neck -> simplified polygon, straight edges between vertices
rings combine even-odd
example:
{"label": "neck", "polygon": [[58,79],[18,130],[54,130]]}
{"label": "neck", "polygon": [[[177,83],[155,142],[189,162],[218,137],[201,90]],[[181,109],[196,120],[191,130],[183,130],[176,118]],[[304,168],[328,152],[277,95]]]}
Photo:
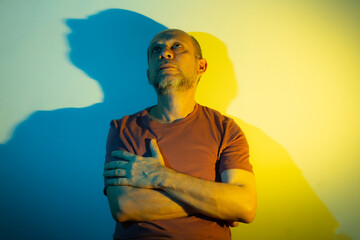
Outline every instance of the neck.
{"label": "neck", "polygon": [[189,91],[172,93],[164,95],[158,95],[157,100],[157,105],[151,109],[150,113],[150,117],[157,121],[161,123],[170,123],[184,118],[194,110],[195,102],[195,89],[192,89]]}

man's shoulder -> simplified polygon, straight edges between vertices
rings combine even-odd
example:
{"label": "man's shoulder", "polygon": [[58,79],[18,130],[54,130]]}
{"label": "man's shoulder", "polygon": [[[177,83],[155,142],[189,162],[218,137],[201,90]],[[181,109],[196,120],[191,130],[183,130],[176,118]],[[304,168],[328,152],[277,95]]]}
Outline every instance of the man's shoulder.
{"label": "man's shoulder", "polygon": [[209,117],[214,120],[222,123],[223,124],[236,124],[232,118],[228,116],[223,114],[219,111],[215,109],[205,106],[199,104],[199,108],[200,112],[208,117]]}
{"label": "man's shoulder", "polygon": [[119,126],[132,124],[137,122],[141,118],[148,115],[148,112],[151,107],[148,107],[142,110],[131,114],[125,115],[122,118],[116,119],[111,120],[110,125],[115,127],[116,128],[120,127]]}

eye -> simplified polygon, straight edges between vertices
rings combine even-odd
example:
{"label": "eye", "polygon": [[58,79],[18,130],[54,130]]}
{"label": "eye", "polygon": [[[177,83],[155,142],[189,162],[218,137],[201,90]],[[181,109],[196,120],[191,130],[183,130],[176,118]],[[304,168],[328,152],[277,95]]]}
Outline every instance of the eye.
{"label": "eye", "polygon": [[179,48],[183,46],[179,43],[174,43],[173,46],[173,48]]}
{"label": "eye", "polygon": [[153,53],[157,53],[161,51],[161,48],[159,46],[155,46],[157,47],[154,47],[152,51]]}

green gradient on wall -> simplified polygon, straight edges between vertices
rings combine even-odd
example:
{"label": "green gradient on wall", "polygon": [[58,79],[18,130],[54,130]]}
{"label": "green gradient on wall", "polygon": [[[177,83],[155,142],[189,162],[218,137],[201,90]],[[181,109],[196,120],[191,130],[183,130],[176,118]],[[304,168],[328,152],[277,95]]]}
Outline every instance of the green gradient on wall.
{"label": "green gradient on wall", "polygon": [[[360,239],[360,231],[356,225],[360,220],[358,204],[360,200],[359,153],[358,144],[360,140],[360,96],[360,54],[359,1],[285,1],[195,1],[185,0],[181,2],[152,0],[63,1],[18,1],[0,1],[0,43],[2,47],[0,58],[0,140],[4,143],[11,138],[13,129],[34,111],[87,106],[103,100],[102,92],[96,82],[71,64],[67,58],[68,47],[65,38],[67,30],[62,20],[70,18],[83,18],[105,9],[113,8],[126,9],[140,13],[166,26],[195,32],[204,43],[204,56],[209,55],[209,70],[200,83],[198,100],[206,105],[222,110],[241,120],[240,124],[247,133],[254,150],[253,155],[259,159],[255,164],[259,175],[259,193],[265,198],[258,210],[269,211],[267,203],[271,202],[271,186],[265,185],[263,176],[268,176],[267,164],[286,163],[284,168],[275,168],[272,172],[282,169],[292,175],[283,175],[284,179],[273,178],[273,182],[287,188],[291,196],[296,196],[295,189],[302,188],[303,197],[285,205],[288,212],[297,213],[299,204],[305,201],[313,208],[320,209],[316,221],[324,220],[325,225],[307,229],[314,231],[325,229],[323,233],[330,233],[337,227],[337,237]],[[240,236],[243,230],[250,239],[252,231],[263,231],[261,211],[254,225],[240,227],[234,236]],[[288,229],[273,229],[280,239],[299,230],[296,221],[291,221]],[[223,79],[226,84],[220,85],[216,81],[206,86],[206,79]],[[207,44],[219,44],[217,51],[206,49]],[[211,95],[204,94],[204,87],[210,88]],[[211,88],[218,86],[217,95]],[[271,156],[258,155],[263,151]],[[280,209],[278,213],[285,213],[285,209]]]}

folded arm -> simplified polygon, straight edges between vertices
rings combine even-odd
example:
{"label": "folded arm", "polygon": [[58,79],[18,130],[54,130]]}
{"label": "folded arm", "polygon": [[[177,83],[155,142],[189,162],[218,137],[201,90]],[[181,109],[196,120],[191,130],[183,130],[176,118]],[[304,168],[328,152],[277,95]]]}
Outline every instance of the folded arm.
{"label": "folded arm", "polygon": [[164,172],[164,176],[160,185],[163,190],[179,200],[195,209],[199,212],[210,217],[216,218],[229,221],[239,221],[247,223],[252,222],[255,216],[256,210],[256,196],[254,175],[247,171],[239,169],[231,169],[227,170],[222,173],[222,182],[214,182],[196,178],[191,176],[173,171],[171,169]]}
{"label": "folded arm", "polygon": [[106,190],[111,212],[113,217],[117,222],[132,221],[146,221],[164,219],[170,219],[187,216],[196,213],[190,207],[179,201],[167,193],[157,189],[150,189],[125,186],[108,186]]}
{"label": "folded arm", "polygon": [[[119,192],[121,188],[109,188],[108,192],[110,205],[119,205],[111,207],[114,218],[119,221],[134,220],[152,220],[185,216],[189,215],[189,213],[200,213],[207,216],[229,221],[234,221],[251,222],[254,218],[256,210],[256,199],[255,182],[253,174],[244,170],[236,169],[231,169],[224,171],[221,175],[222,183],[214,182],[196,178],[188,175],[177,172],[164,166],[161,154],[154,139],[150,145],[153,157],[146,158],[123,151],[113,151],[113,157],[118,157],[120,161],[109,162],[105,167],[104,177],[111,177],[107,181],[108,184],[114,186],[129,186],[133,187],[134,192],[129,188],[126,194]],[[144,205],[137,209],[133,209],[139,199],[144,199]],[[138,198],[132,204],[129,196]],[[150,196],[143,196],[147,193]],[[158,191],[160,189],[165,192]],[[144,217],[140,216],[144,213]]]}

